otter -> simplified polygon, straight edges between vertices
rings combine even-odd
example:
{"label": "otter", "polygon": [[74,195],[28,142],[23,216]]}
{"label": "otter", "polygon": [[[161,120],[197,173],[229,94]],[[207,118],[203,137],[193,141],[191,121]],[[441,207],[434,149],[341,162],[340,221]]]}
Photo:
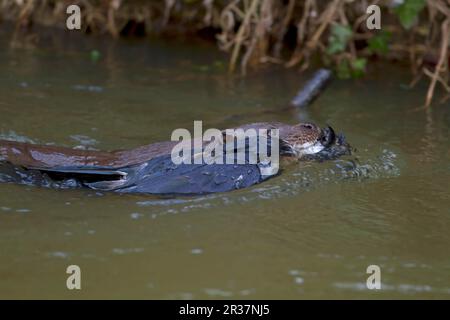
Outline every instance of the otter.
{"label": "otter", "polygon": [[[87,188],[95,190],[127,193],[191,195],[230,191],[245,188],[261,182],[275,175],[262,175],[261,170],[263,162],[253,163],[247,162],[240,164],[184,164],[174,164],[170,153],[178,141],[159,142],[129,150],[105,151],[82,150],[53,146],[46,146],[10,141],[0,140],[0,181],[66,188]],[[334,159],[342,155],[350,153],[350,147],[342,134],[336,135],[333,129],[329,126],[322,128],[312,123],[303,123],[292,125],[276,122],[247,124],[233,129],[279,129],[279,157],[298,160],[319,161]]]}

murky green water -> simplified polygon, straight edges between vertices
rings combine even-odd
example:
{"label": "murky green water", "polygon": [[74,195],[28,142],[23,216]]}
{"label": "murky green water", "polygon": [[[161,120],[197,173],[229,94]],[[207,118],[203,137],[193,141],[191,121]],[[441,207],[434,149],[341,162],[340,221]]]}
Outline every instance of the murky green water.
{"label": "murky green water", "polygon": [[[450,298],[450,105],[436,105],[429,111],[413,111],[423,100],[426,84],[409,91],[402,86],[410,80],[408,70],[397,65],[378,65],[365,81],[335,81],[306,114],[299,115],[294,111],[264,112],[271,109],[281,109],[293,96],[304,79],[293,70],[266,70],[243,79],[228,77],[223,71],[222,56],[209,46],[145,41],[114,42],[109,39],[79,38],[75,36],[42,35],[38,47],[20,41],[13,50],[9,44],[9,37],[3,29],[0,42],[0,136],[4,138],[77,147],[103,149],[130,148],[169,138],[174,128],[192,128],[193,120],[203,120],[205,126],[223,128],[249,122],[276,120],[292,123],[307,118],[322,125],[328,123],[342,131],[357,149],[358,169],[346,176],[336,168],[339,162],[289,166],[281,176],[247,190],[205,197],[170,199],[143,196],[104,194],[83,190],[62,191],[0,183],[0,298],[330,298]],[[69,291],[66,287],[66,267],[74,263],[82,269],[82,291]],[[366,268],[373,264],[381,266],[382,290],[375,291],[366,289]],[[102,55],[98,62],[91,61],[89,51],[97,49]]]}

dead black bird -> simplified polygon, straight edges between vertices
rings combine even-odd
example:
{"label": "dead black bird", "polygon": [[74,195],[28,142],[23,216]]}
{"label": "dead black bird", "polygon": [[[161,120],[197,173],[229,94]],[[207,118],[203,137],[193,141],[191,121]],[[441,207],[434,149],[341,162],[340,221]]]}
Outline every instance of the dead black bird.
{"label": "dead black bird", "polygon": [[[247,141],[243,150],[232,149],[234,153],[243,152],[247,155],[243,164],[216,163],[208,164],[204,162],[197,164],[184,163],[176,164],[172,161],[171,152],[178,142],[174,141],[160,142],[130,150],[123,150],[107,152],[103,151],[80,150],[53,146],[45,146],[9,141],[0,141],[0,181],[8,182],[65,187],[79,187],[124,193],[171,194],[202,194],[227,191],[244,188],[261,182],[276,174],[263,174],[262,170],[266,164],[260,161],[253,163],[248,160],[249,146]],[[342,135],[336,136],[332,127],[321,128],[312,123],[303,123],[292,125],[274,122],[249,124],[233,129],[268,129],[278,129],[279,157],[303,160],[325,160],[335,158],[350,152],[350,148]],[[271,150],[270,138],[266,149]],[[226,148],[226,141],[222,147]]]}

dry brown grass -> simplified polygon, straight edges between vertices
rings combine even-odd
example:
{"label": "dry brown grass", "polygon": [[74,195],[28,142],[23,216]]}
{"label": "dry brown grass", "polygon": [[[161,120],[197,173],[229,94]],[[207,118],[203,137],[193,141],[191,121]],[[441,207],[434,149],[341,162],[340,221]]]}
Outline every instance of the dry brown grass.
{"label": "dry brown grass", "polygon": [[[408,29],[401,25],[390,0],[369,1],[365,0],[306,0],[302,1],[290,0],[167,0],[163,1],[81,0],[0,0],[0,18],[16,21],[17,29],[30,26],[32,22],[64,27],[66,17],[65,8],[70,4],[78,4],[82,9],[83,31],[89,33],[108,33],[114,37],[136,34],[196,33],[201,30],[213,31],[219,48],[230,53],[229,71],[246,74],[249,69],[265,63],[276,63],[292,68],[307,69],[313,57],[319,57],[324,64],[339,67],[348,64],[353,71],[364,71],[366,58],[375,54],[367,45],[378,33],[366,29],[366,9],[369,4],[378,4],[382,9],[382,29],[391,33],[391,39],[388,51],[376,54],[389,58],[395,57],[408,60],[414,77],[413,85],[424,75],[431,78],[424,105],[430,106],[438,85],[443,89],[444,95],[440,100],[445,101],[450,97],[449,68],[450,7],[450,0],[418,0],[426,2],[415,23]],[[334,26],[342,26],[352,32],[341,50],[329,52],[330,35]]]}

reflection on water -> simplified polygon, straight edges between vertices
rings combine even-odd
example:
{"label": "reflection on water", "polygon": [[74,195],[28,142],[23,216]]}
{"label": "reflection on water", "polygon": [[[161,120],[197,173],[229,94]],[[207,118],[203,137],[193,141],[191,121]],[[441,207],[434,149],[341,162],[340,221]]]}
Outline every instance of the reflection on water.
{"label": "reflection on water", "polygon": [[[323,125],[327,123],[346,134],[348,141],[358,150],[351,156],[323,163],[295,163],[284,167],[282,174],[250,189],[198,197],[165,198],[139,195],[121,195],[84,190],[57,190],[0,183],[0,238],[2,243],[0,271],[0,297],[166,298],[175,299],[214,298],[369,298],[449,297],[450,292],[449,226],[450,184],[450,107],[438,104],[428,111],[413,111],[422,101],[426,88],[420,85],[413,90],[406,90],[400,85],[409,81],[408,71],[396,65],[380,65],[363,81],[335,81],[302,117]],[[114,41],[101,38],[82,38],[50,32],[41,34],[36,45],[11,48],[4,33],[0,39],[0,64],[5,76],[0,79],[0,138],[42,144],[53,144],[89,149],[123,149],[168,139],[173,128],[191,128],[194,120],[203,120],[206,126],[223,128],[256,121],[281,121],[293,123],[300,117],[295,110],[282,110],[304,80],[293,70],[266,70],[243,79],[228,76],[223,71],[223,57],[210,46],[156,42]],[[78,264],[82,271],[82,291],[76,293],[65,289],[66,266]],[[382,291],[375,292],[366,289],[366,267],[372,264],[380,265],[382,272]],[[89,53],[97,49],[101,54],[99,61],[91,61]]]}

